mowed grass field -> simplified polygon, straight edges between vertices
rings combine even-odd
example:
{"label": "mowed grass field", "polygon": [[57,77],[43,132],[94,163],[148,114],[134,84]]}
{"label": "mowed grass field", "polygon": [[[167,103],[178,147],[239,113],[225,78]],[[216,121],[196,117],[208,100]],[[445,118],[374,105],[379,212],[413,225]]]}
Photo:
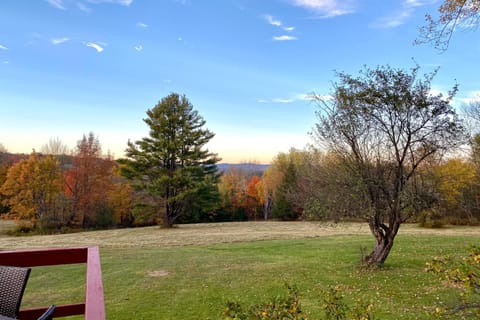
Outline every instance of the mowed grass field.
{"label": "mowed grass field", "polygon": [[[432,319],[435,307],[453,304],[459,293],[435,275],[425,272],[425,263],[440,255],[461,255],[466,253],[472,244],[480,244],[480,227],[448,227],[441,229],[422,229],[412,225],[402,226],[393,250],[384,268],[375,271],[362,269],[359,265],[361,248],[371,249],[374,242],[365,223],[344,223],[340,224],[297,222],[256,222],[182,225],[171,230],[163,230],[156,227],[94,231],[61,235],[11,237],[4,232],[13,226],[3,222],[0,228],[0,250],[15,249],[99,245],[101,255],[107,319],[223,319],[222,313],[228,300],[235,300],[246,306],[270,300],[278,295],[286,295],[285,283],[297,285],[303,309],[309,313],[309,319],[322,319],[322,300],[321,289],[337,285],[341,287],[348,301],[360,299],[373,301],[375,313],[379,319]],[[34,268],[26,290],[22,307],[67,303],[81,301],[84,295],[85,269],[82,265]]]}

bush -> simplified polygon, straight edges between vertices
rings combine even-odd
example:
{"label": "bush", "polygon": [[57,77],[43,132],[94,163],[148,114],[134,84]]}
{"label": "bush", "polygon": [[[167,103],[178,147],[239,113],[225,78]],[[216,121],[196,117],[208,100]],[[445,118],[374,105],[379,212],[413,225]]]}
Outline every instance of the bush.
{"label": "bush", "polygon": [[361,300],[357,300],[354,306],[352,307],[345,303],[343,294],[340,286],[335,286],[325,290],[323,290],[323,303],[322,307],[325,313],[325,320],[343,320],[350,319],[369,320],[373,320],[374,316],[372,311],[373,307],[373,303],[369,302],[365,302]]}
{"label": "bush", "polygon": [[452,216],[448,216],[444,218],[444,222],[447,224],[455,225],[470,226],[477,226],[480,224],[478,219],[475,217],[468,217]]}
{"label": "bush", "polygon": [[12,234],[25,234],[33,232],[35,229],[34,225],[29,221],[25,220],[17,220],[16,226],[14,230],[13,229]]}
{"label": "bush", "polygon": [[[296,320],[308,320],[307,314],[301,308],[298,291],[296,287],[286,285],[289,293],[287,297],[278,297],[272,301],[255,305],[245,310],[238,302],[228,302],[224,314],[227,320],[285,320],[289,319]],[[340,285],[322,291],[323,297],[322,305],[325,315],[324,319],[329,320],[344,320],[348,319],[369,320],[373,320],[374,316],[372,312],[373,305],[371,302],[365,303],[359,299],[353,307],[346,304]]]}
{"label": "bush", "polygon": [[430,262],[426,263],[426,271],[443,275],[443,279],[451,283],[460,290],[460,296],[457,304],[446,308],[437,307],[435,313],[438,317],[450,319],[453,315],[458,319],[473,319],[475,318],[480,319],[480,247],[476,246],[472,246],[469,254],[461,258],[455,259],[449,256],[437,257]]}
{"label": "bush", "polygon": [[443,215],[435,208],[431,208],[433,209],[422,211],[419,217],[419,225],[420,227],[429,228],[442,228],[444,225]]}
{"label": "bush", "polygon": [[287,285],[289,293],[287,297],[278,297],[272,301],[252,306],[246,310],[237,302],[228,302],[224,314],[227,320],[282,320],[286,319],[299,320],[308,320],[301,308],[297,289]]}

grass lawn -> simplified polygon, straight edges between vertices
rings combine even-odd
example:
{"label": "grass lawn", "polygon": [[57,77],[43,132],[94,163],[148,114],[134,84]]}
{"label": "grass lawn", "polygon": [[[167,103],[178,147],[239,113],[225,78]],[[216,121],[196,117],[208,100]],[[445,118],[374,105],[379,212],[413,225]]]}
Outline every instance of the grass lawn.
{"label": "grass lawn", "polygon": [[[366,225],[353,223],[337,225],[301,222],[247,222],[180,226],[172,230],[161,230],[157,227],[87,232],[64,235],[12,237],[0,233],[0,249],[66,246],[100,245],[107,319],[220,319],[227,300],[235,300],[247,306],[286,294],[285,283],[294,284],[299,288],[303,309],[309,313],[311,320],[321,319],[321,289],[333,285],[341,285],[347,299],[373,300],[378,319],[433,319],[432,312],[436,305],[446,305],[454,301],[458,293],[434,276],[424,271],[425,263],[437,255],[465,253],[470,245],[480,243],[480,227],[453,227],[431,230],[409,225],[403,226],[385,268],[375,271],[359,269],[360,248],[372,249],[373,241]],[[26,290],[23,307],[74,302],[82,299],[85,279],[83,266],[67,266],[34,268]]]}

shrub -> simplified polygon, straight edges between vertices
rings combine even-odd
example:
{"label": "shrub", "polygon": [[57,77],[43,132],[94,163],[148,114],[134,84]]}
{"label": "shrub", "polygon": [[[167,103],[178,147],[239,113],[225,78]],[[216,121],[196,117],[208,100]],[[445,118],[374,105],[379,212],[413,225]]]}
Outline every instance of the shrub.
{"label": "shrub", "polygon": [[437,307],[435,311],[436,315],[440,317],[451,318],[454,314],[456,318],[467,318],[471,319],[475,318],[480,319],[480,246],[472,246],[469,254],[461,258],[455,259],[449,256],[437,257],[430,262],[426,263],[426,271],[444,275],[443,279],[453,284],[455,288],[460,289],[460,296],[457,304],[446,308]]}
{"label": "shrub", "polygon": [[323,291],[323,302],[322,307],[325,313],[325,320],[344,320],[348,319],[369,320],[374,320],[374,315],[372,311],[373,307],[373,302],[365,302],[362,300],[357,300],[353,307],[348,305],[344,300],[344,296],[341,289],[341,286],[334,286],[336,287],[331,287]]}
{"label": "shrub", "polygon": [[308,319],[305,314],[301,309],[297,287],[287,286],[289,293],[287,297],[278,297],[272,301],[252,306],[245,310],[238,302],[228,302],[224,314],[227,320],[282,320],[286,319],[299,320],[306,320]]}
{"label": "shrub", "polygon": [[441,228],[445,225],[444,224],[443,216],[439,210],[435,208],[431,208],[430,210],[425,210],[420,213],[419,220],[419,225],[420,227],[429,228]]}
{"label": "shrub", "polygon": [[[285,320],[289,319],[296,320],[308,320],[307,314],[301,308],[297,287],[286,285],[289,293],[287,297],[278,297],[272,301],[255,305],[245,310],[238,302],[228,302],[224,314],[227,320]],[[373,320],[374,316],[372,311],[373,305],[371,302],[366,303],[361,300],[356,301],[355,305],[350,306],[346,303],[340,286],[336,286],[322,291],[323,297],[322,306],[326,320],[344,320],[348,319],[365,320]]]}

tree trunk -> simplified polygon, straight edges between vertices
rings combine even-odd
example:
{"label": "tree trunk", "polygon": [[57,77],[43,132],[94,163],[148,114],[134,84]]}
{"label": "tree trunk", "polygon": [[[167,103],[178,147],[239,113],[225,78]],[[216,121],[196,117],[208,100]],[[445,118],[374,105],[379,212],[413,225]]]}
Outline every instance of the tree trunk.
{"label": "tree trunk", "polygon": [[364,258],[364,262],[368,264],[369,265],[383,265],[383,264],[387,258],[393,246],[394,240],[395,239],[387,237],[379,240],[378,241],[378,238],[375,246],[373,250],[369,255]]}
{"label": "tree trunk", "polygon": [[165,201],[164,210],[161,226],[163,228],[173,228],[172,213],[173,210],[167,198]]}
{"label": "tree trunk", "polygon": [[387,226],[375,219],[370,224],[370,229],[376,240],[376,244],[372,252],[363,259],[366,264],[371,265],[383,265],[389,254],[393,246],[395,237],[397,235],[400,223],[396,222],[392,223],[391,225]]}

